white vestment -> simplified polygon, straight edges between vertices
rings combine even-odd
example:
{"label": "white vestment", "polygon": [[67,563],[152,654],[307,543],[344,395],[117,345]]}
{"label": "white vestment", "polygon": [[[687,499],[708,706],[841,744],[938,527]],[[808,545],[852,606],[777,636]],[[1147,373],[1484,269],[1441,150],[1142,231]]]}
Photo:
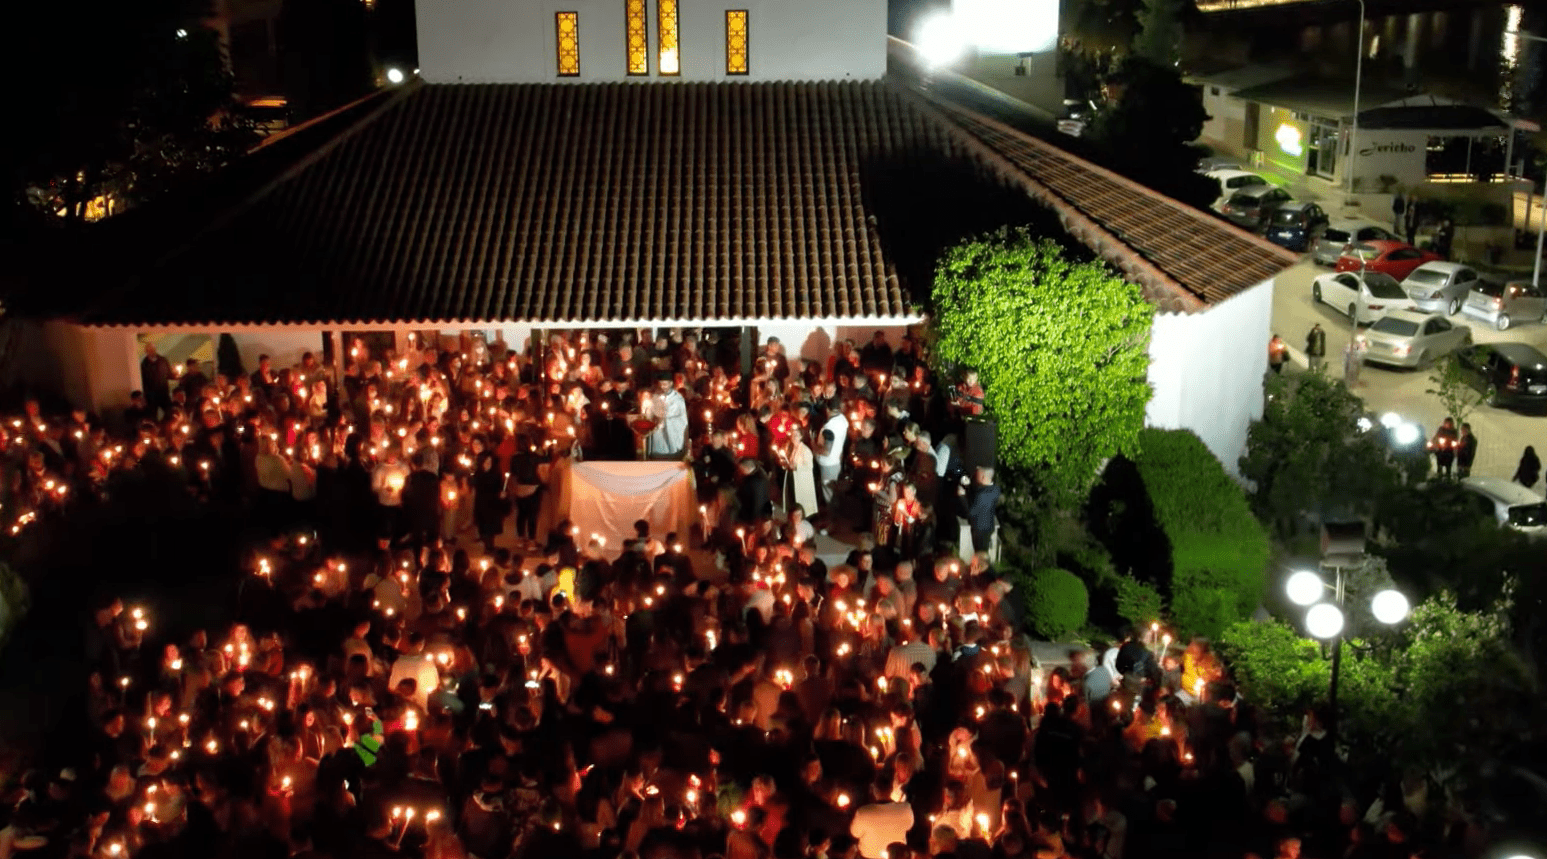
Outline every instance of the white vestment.
{"label": "white vestment", "polygon": [[658,423],[648,438],[648,453],[652,456],[680,456],[685,447],[688,424],[688,413],[686,401],[675,388],[665,394],[652,394],[650,405],[650,417]]}

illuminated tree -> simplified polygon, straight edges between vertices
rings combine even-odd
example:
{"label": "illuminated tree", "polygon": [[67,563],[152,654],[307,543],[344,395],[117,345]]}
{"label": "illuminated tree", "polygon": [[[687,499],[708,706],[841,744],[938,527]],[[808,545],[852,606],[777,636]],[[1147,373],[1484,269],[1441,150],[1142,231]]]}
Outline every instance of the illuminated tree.
{"label": "illuminated tree", "polygon": [[1076,259],[1054,241],[1035,238],[1025,229],[1008,229],[949,249],[937,265],[934,284],[936,358],[948,366],[967,366],[980,371],[989,412],[998,422],[999,461],[1033,474],[1039,486],[1061,500],[1081,497],[1107,458],[1134,447],[1151,393],[1147,378],[1149,336],[1154,310],[1137,288],[1097,262]]}

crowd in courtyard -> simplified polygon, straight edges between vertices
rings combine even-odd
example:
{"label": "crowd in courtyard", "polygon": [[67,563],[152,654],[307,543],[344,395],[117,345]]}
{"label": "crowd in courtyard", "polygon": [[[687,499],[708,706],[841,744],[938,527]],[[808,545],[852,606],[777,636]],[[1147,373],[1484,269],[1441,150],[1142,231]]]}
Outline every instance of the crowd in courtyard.
{"label": "crowd in courtyard", "polygon": [[[1340,859],[1407,859],[1419,851],[1466,856],[1472,831],[1433,801],[1393,783],[1376,797],[1352,791],[1316,713],[1288,731],[1267,725],[1202,641],[1181,642],[1150,625],[1043,666],[1018,622],[1019,597],[992,559],[997,488],[991,468],[968,468],[960,440],[984,404],[974,376],[937,380],[914,341],[839,343],[826,363],[792,361],[772,339],[746,360],[734,337],[663,334],[653,340],[615,331],[553,335],[520,354],[477,339],[383,351],[351,342],[341,375],[314,358],[226,378],[197,363],[176,368],[148,347],[141,395],[113,431],[85,412],[54,420],[33,404],[3,430],[16,465],[3,507],[17,532],[110,485],[116,472],[143,469],[181,477],[195,493],[245,509],[265,535],[248,552],[231,627],[169,640],[145,607],[115,599],[95,607],[87,685],[93,734],[66,748],[42,750],[7,811],[0,856],[590,857],[1172,859],[1195,856]],[[689,461],[703,515],[690,533],[655,533],[642,521],[623,546],[577,532],[544,497],[556,461],[642,457]],[[818,533],[849,541],[842,563],[817,555]]]}

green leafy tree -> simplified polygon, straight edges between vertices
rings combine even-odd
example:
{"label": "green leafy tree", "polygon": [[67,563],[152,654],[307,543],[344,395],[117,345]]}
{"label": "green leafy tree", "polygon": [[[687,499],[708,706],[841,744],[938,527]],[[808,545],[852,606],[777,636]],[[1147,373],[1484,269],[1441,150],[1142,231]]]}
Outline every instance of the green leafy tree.
{"label": "green leafy tree", "polygon": [[1379,500],[1401,482],[1401,470],[1391,455],[1383,433],[1367,426],[1364,403],[1340,382],[1318,373],[1276,377],[1270,381],[1263,417],[1250,427],[1246,452],[1239,461],[1241,473],[1252,484],[1251,503],[1260,518],[1273,524],[1280,534],[1289,536],[1301,516],[1363,516],[1373,514]]}
{"label": "green leafy tree", "polygon": [[1466,421],[1471,414],[1484,400],[1485,394],[1474,389],[1467,380],[1456,357],[1452,354],[1435,363],[1431,369],[1429,380],[1433,387],[1426,390],[1428,394],[1434,395],[1444,407],[1446,414],[1454,418],[1458,424]]}
{"label": "green leafy tree", "polygon": [[[13,31],[32,35],[15,41],[21,55],[10,58],[18,68],[48,71],[30,75],[26,86],[16,88],[7,134],[0,136],[0,165],[4,165],[10,217],[45,216],[48,223],[71,224],[93,215],[92,201],[105,196],[119,209],[143,201],[190,176],[211,171],[248,149],[257,139],[253,128],[235,115],[232,80],[226,70],[217,34],[199,23],[211,13],[208,0],[145,0],[94,7],[86,14],[70,4],[30,3],[14,7]],[[68,49],[54,37],[68,33]]]}
{"label": "green leafy tree", "polygon": [[1106,162],[1136,181],[1188,203],[1206,208],[1218,194],[1217,185],[1194,171],[1202,150],[1194,144],[1209,116],[1203,107],[1201,89],[1185,81],[1175,65],[1132,55],[1122,61],[1104,83],[1105,99],[1092,121],[1088,136],[1107,154]]}
{"label": "green leafy tree", "polygon": [[1023,229],[1008,229],[951,248],[938,263],[934,280],[935,358],[947,366],[966,365],[980,371],[989,413],[997,419],[1000,461],[1034,474],[1038,484],[1058,499],[1077,499],[1094,479],[1103,460],[1134,446],[1150,395],[1147,348],[1154,309],[1137,288],[1097,262],[1078,260],[1052,240],[1035,238]]}
{"label": "green leafy tree", "polygon": [[1175,66],[1180,58],[1180,48],[1183,34],[1182,15],[1190,0],[1144,0],[1142,9],[1137,16],[1139,31],[1133,43],[1133,53],[1161,66]]}

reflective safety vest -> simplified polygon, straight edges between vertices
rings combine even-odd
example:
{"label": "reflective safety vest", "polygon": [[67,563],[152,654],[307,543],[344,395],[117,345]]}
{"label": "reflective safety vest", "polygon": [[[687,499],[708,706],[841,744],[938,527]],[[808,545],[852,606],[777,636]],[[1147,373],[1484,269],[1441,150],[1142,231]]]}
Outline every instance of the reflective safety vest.
{"label": "reflective safety vest", "polygon": [[377,761],[383,742],[384,725],[377,719],[372,725],[371,733],[360,736],[353,747],[366,767],[373,766]]}

